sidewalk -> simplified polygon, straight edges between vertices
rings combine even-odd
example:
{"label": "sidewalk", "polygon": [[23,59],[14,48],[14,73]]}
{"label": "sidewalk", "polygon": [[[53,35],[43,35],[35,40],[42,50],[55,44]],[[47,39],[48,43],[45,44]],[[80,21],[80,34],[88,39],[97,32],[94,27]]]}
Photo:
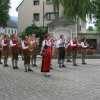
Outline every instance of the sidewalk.
{"label": "sidewalk", "polygon": [[41,63],[42,59],[40,58],[37,59],[37,63],[38,67],[33,67],[31,68],[35,71],[31,72],[24,72],[24,69],[23,62],[20,57],[19,59],[18,66],[19,66],[19,70],[13,70],[11,62],[11,58],[9,58],[9,63],[8,61],[9,67],[3,67],[3,65],[0,65],[0,100],[100,100],[100,60],[98,59],[86,59],[87,65],[82,65],[81,63],[81,59],[77,59],[77,62],[78,66],[72,66],[72,63],[69,63],[65,62],[65,66],[66,64],[67,68],[59,68],[57,63],[57,59],[53,59],[52,62],[52,67],[55,69],[51,70],[51,76],[49,77],[45,77],[41,74],[40,69],[41,71]]}

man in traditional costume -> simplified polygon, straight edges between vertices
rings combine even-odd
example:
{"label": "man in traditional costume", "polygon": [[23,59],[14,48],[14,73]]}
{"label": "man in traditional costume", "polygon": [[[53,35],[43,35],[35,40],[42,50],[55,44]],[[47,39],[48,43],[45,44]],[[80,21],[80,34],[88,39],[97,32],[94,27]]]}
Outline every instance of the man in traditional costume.
{"label": "man in traditional costume", "polygon": [[[33,48],[32,53],[32,60],[31,58],[32,62],[32,67],[37,67],[36,63],[37,55],[37,54],[39,43],[38,36],[37,38],[35,34],[34,37],[31,41],[31,44]],[[34,59],[34,63],[33,65],[33,61]]]}
{"label": "man in traditional costume", "polygon": [[[25,72],[29,71],[33,71],[30,67],[30,48],[29,44],[30,46],[28,39],[28,37],[26,36],[24,36],[24,40],[22,42],[22,47],[23,51],[24,61]],[[28,67],[28,68],[27,69],[27,67]]]}
{"label": "man in traditional costume", "polygon": [[58,40],[56,45],[58,49],[58,53],[59,57],[58,60],[59,58],[59,68],[66,67],[64,64],[65,60],[65,50],[66,42],[64,36],[65,35],[61,35],[59,40]]}
{"label": "man in traditional costume", "polygon": [[11,35],[10,44],[12,51],[12,63],[13,69],[19,69],[17,64],[18,62],[18,56],[19,51],[19,47],[18,43],[19,45],[18,40],[15,36],[16,35],[12,33]]}
{"label": "man in traditional costume", "polygon": [[4,60],[4,67],[8,67],[10,65],[7,64],[8,60],[9,48],[9,41],[8,37],[6,33],[3,34],[2,44],[3,48]]}
{"label": "man in traditional costume", "polygon": [[77,66],[76,61],[78,48],[79,43],[78,42],[77,37],[74,37],[72,41],[71,39],[71,42],[72,54],[73,66]]}
{"label": "man in traditional costume", "polygon": [[85,62],[86,54],[86,50],[89,46],[88,42],[87,44],[87,39],[85,38],[81,39],[83,40],[81,43],[81,47],[82,59],[82,64],[84,65],[88,63]]}

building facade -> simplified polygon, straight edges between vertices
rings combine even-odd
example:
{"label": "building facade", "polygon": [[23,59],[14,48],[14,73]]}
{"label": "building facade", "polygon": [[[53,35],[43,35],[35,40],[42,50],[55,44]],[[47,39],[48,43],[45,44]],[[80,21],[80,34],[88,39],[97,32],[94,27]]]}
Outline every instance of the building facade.
{"label": "building facade", "polygon": [[[26,27],[29,26],[30,26],[34,23],[38,26],[46,26],[53,21],[58,17],[61,17],[62,16],[63,8],[60,4],[59,15],[57,14],[59,13],[54,14],[53,9],[53,7],[52,0],[23,0],[17,8],[16,10],[18,11],[18,32],[23,32]],[[82,32],[86,32],[86,23],[85,23],[80,20],[79,19],[78,23],[80,30],[79,32],[81,33]],[[75,23],[74,27],[77,28],[76,24]],[[74,30],[75,32],[77,31],[75,30]]]}
{"label": "building facade", "polygon": [[6,33],[9,37],[12,33],[17,34],[18,32],[18,23],[10,19],[9,18],[7,25],[7,27],[0,27],[0,33]]}

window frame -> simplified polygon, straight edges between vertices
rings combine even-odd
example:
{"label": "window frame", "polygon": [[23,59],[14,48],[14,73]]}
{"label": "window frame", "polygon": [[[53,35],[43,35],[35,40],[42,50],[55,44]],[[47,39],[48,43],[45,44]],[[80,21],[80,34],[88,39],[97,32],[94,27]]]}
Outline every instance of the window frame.
{"label": "window frame", "polygon": [[53,1],[49,0],[50,1],[46,0],[46,5],[52,5],[53,3]]}
{"label": "window frame", "polygon": [[[40,13],[33,13],[33,20],[36,21],[40,21]],[[38,15],[38,20],[36,19],[35,18],[36,15]]]}
{"label": "window frame", "polygon": [[[47,12],[46,15],[46,21],[51,21],[55,20],[57,15],[56,15],[52,12]],[[52,17],[51,19],[52,13],[55,18],[53,20]],[[48,17],[48,13],[49,15],[49,20]],[[56,14],[58,14],[57,12]]]}
{"label": "window frame", "polygon": [[33,0],[33,4],[34,6],[38,6],[40,4],[40,0]]}

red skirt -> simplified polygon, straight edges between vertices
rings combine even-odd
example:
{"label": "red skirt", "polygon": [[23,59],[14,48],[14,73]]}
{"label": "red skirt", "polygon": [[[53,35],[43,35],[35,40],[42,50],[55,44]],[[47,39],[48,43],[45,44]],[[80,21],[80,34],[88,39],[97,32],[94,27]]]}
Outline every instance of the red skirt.
{"label": "red skirt", "polygon": [[51,47],[48,47],[45,51],[46,54],[47,52],[47,56],[43,56],[42,61],[41,72],[50,72],[51,60]]}

